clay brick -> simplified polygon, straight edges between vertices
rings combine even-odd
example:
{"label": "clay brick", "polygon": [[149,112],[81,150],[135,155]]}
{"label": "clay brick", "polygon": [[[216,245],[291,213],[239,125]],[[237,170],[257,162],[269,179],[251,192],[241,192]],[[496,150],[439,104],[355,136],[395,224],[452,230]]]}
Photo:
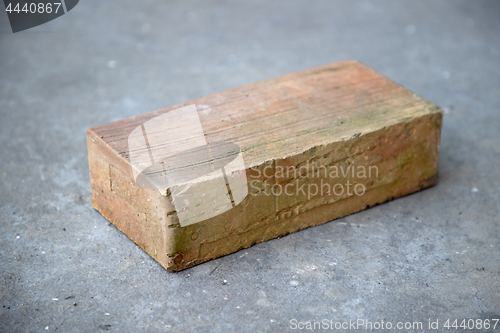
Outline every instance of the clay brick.
{"label": "clay brick", "polygon": [[[234,89],[116,122],[92,128],[87,132],[92,199],[93,206],[169,271],[177,271],[239,250],[260,242],[326,222],[419,190],[436,183],[440,133],[443,113],[440,108],[356,61],[347,60]],[[134,169],[134,155],[145,153],[130,148],[132,133],[148,121],[175,110],[194,106],[212,157],[203,161],[213,166],[228,156],[212,153],[219,142],[230,143],[241,150],[244,166],[242,171],[225,169],[224,178],[214,176],[168,183],[168,188],[149,188],[138,181],[137,175],[142,168]],[[165,145],[148,145],[149,153],[158,154],[169,147],[183,147],[190,139],[182,139],[197,130],[190,129],[171,135]],[[202,192],[209,197],[228,196],[233,206],[223,207],[196,196]],[[246,178],[245,187],[235,187],[232,178],[238,172]],[[152,142],[166,133],[156,129],[150,131]],[[204,152],[196,150],[180,159],[187,158],[199,158]]]}

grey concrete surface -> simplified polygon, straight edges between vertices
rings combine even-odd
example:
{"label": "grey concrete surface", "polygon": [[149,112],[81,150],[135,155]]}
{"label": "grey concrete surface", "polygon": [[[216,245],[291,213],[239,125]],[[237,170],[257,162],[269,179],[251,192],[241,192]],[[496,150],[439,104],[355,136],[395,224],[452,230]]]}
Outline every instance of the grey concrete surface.
{"label": "grey concrete surface", "polygon": [[[164,332],[293,332],[290,321],[344,321],[365,319],[375,322],[424,322],[423,328],[404,330],[411,332],[429,331],[427,322],[438,318],[441,332],[446,319],[500,319],[500,167],[500,1],[101,1],[81,1],[72,11],[50,23],[13,35],[3,12],[0,16],[0,332]],[[242,85],[343,59],[356,58],[445,109],[439,165],[439,183],[435,187],[302,232],[288,235],[178,273],[168,273],[91,207],[85,129]]]}

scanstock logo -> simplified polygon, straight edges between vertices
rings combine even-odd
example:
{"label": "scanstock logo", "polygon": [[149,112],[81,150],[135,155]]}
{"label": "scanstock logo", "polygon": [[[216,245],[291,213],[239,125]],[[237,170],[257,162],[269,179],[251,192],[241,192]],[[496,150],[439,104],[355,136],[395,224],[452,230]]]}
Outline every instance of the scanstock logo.
{"label": "scanstock logo", "polygon": [[45,23],[55,19],[63,15],[72,9],[78,4],[79,0],[52,0],[54,1],[38,0],[34,1],[4,0],[5,8],[13,32],[19,32]]}
{"label": "scanstock logo", "polygon": [[136,127],[128,136],[129,157],[136,186],[146,189],[153,189],[170,198],[175,208],[175,212],[182,227],[200,222],[223,213],[233,208],[243,201],[248,193],[246,170],[241,149],[237,144],[214,137],[205,134],[201,123],[196,105],[188,105],[159,115]]}

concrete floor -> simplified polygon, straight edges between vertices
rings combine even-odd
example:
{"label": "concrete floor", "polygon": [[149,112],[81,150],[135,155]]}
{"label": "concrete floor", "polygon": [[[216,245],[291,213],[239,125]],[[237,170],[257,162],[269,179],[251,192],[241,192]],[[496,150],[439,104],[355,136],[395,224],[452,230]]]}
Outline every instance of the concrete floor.
{"label": "concrete floor", "polygon": [[[438,318],[441,332],[446,319],[500,319],[500,111],[500,2],[490,1],[168,1],[87,1],[81,1],[70,13],[34,29],[12,35],[4,14],[0,14],[0,332],[93,332],[104,330],[119,332],[272,332],[293,331],[289,321],[353,320],[423,322],[425,328],[406,331],[428,331],[427,322]],[[445,109],[438,186],[341,219],[264,243],[176,274],[167,272],[91,207],[85,129],[242,85],[343,59],[356,58]]]}

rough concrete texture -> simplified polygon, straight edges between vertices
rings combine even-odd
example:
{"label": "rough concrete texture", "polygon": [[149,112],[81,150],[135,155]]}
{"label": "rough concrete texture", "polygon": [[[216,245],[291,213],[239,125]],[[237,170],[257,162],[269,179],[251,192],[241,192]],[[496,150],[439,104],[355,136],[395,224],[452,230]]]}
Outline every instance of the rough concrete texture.
{"label": "rough concrete texture", "polygon": [[[500,205],[500,92],[500,2],[490,1],[359,1],[174,1],[81,1],[70,13],[39,27],[12,35],[4,14],[0,14],[0,222],[0,332],[94,332],[102,330],[121,332],[163,331],[184,332],[261,332],[292,331],[289,320],[308,321],[332,320],[339,322],[363,318],[372,321],[423,321],[439,319],[441,331],[445,319],[500,318],[500,225],[498,221]],[[85,129],[234,87],[343,59],[355,58],[444,108],[438,186],[317,227],[272,240],[179,273],[168,273],[91,207]]]}

